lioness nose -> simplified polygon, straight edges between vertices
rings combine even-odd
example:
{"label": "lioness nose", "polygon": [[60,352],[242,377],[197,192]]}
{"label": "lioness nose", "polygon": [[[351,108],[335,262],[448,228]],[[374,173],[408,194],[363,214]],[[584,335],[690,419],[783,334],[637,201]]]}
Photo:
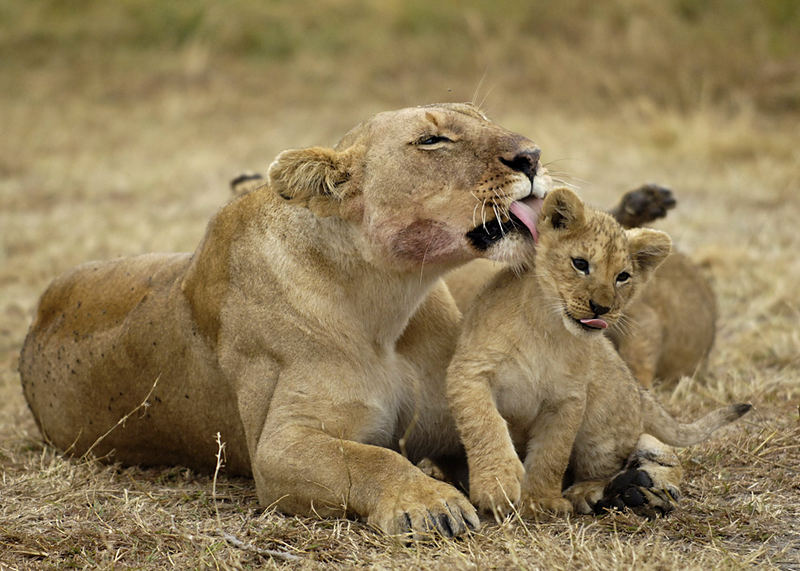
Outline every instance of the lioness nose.
{"label": "lioness nose", "polygon": [[610,307],[608,307],[597,304],[592,300],[590,300],[589,303],[591,310],[598,316],[608,313],[610,311]]}
{"label": "lioness nose", "polygon": [[513,170],[524,173],[532,182],[538,168],[540,155],[540,148],[535,148],[530,150],[526,150],[519,152],[509,159],[504,157],[500,157],[501,162]]}

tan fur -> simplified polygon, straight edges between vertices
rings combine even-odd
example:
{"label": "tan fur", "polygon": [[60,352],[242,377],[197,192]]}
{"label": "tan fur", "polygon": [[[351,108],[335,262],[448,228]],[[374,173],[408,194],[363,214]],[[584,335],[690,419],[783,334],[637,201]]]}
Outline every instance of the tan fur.
{"label": "tan fur", "polygon": [[[20,369],[25,395],[44,436],[61,449],[79,455],[87,452],[125,463],[182,464],[200,469],[214,468],[216,431],[226,444],[228,473],[253,475],[261,504],[298,514],[356,514],[388,533],[437,531],[453,536],[479,524],[473,507],[455,488],[426,476],[413,463],[425,456],[450,455],[461,450],[444,396],[445,369],[454,348],[460,314],[439,277],[453,266],[480,255],[519,260],[534,242],[517,231],[478,251],[465,234],[500,213],[506,220],[510,203],[535,193],[541,196],[549,181],[537,165],[538,151],[530,141],[493,124],[471,105],[446,104],[381,113],[346,134],[336,147],[283,151],[269,168],[268,183],[236,197],[213,217],[195,254],[155,254],[83,265],[56,279],[43,296],[21,354]],[[146,406],[101,438],[152,391]],[[531,169],[527,174],[514,167],[524,163]]]}
{"label": "tan fur", "polygon": [[[684,254],[673,251],[655,272],[636,299],[626,307],[619,322],[606,333],[638,381],[646,388],[651,388],[655,379],[670,382],[692,375],[703,366],[714,341],[716,326],[716,299],[708,281],[694,262]],[[483,287],[498,273],[505,269],[505,264],[480,258],[455,270],[446,276],[446,282],[459,308],[465,312]]]}
{"label": "tan fur", "polygon": [[622,357],[638,380],[646,387],[651,387],[655,379],[672,382],[684,376],[692,376],[704,364],[713,344],[716,330],[716,299],[708,281],[697,266],[684,254],[674,251],[659,268],[642,293],[625,311],[624,325],[610,329],[609,336]]}
{"label": "tan fur", "polygon": [[[637,382],[600,329],[588,329],[576,320],[603,318],[608,324],[616,321],[627,303],[670,252],[670,238],[662,232],[645,229],[624,230],[607,214],[586,209],[575,194],[567,189],[558,189],[546,197],[539,224],[540,237],[533,263],[519,274],[511,269],[500,272],[478,296],[466,315],[457,348],[448,372],[447,389],[450,406],[467,453],[470,473],[470,497],[480,509],[494,511],[520,501],[523,508],[570,512],[574,504],[562,496],[562,483],[568,464],[577,482],[594,480],[606,483],[623,465],[645,431],[673,445],[688,445],[708,437],[712,431],[746,412],[746,407],[730,407],[709,415],[693,425],[678,425]],[[589,262],[584,272],[577,260]],[[677,464],[673,476],[681,476]]]}

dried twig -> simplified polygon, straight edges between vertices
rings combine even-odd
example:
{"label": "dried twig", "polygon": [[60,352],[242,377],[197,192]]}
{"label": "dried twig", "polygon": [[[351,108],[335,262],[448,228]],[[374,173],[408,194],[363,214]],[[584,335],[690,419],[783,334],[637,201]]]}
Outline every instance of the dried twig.
{"label": "dried twig", "polygon": [[123,416],[120,420],[94,441],[94,442],[81,457],[81,460],[85,460],[95,447],[101,442],[114,430],[121,425],[122,425],[134,414],[140,409],[149,406],[148,401],[156,388],[160,378],[160,373],[156,378],[153,384],[141,403]]}
{"label": "dried twig", "polygon": [[218,526],[222,538],[234,547],[266,557],[287,561],[298,561],[302,559],[295,555],[281,551],[260,548],[250,543],[246,543],[227,532],[223,531],[222,521],[218,510],[216,488],[217,478],[220,470],[224,463],[224,453],[225,443],[221,441],[221,435],[218,431],[215,436],[215,440],[217,444],[216,463],[212,481],[212,496]]}

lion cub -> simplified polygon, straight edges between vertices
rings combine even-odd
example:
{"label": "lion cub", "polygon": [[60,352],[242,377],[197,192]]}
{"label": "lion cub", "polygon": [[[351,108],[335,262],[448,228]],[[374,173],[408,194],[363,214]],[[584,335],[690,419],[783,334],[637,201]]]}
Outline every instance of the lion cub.
{"label": "lion cub", "polygon": [[749,411],[750,405],[735,405],[713,412],[692,424],[678,424],[645,389],[640,387],[608,339],[600,333],[619,318],[621,312],[671,250],[671,240],[664,232],[641,228],[625,230],[607,214],[588,209],[572,191],[561,188],[550,193],[544,201],[538,224],[539,239],[532,265],[519,271],[508,269],[497,275],[482,291],[465,316],[457,350],[447,373],[448,400],[468,456],[470,498],[484,511],[505,511],[510,503],[519,503],[524,510],[573,511],[573,504],[562,495],[562,482],[568,465],[577,482],[608,480],[621,468],[644,431],[673,446],[687,446],[708,438],[713,431]]}

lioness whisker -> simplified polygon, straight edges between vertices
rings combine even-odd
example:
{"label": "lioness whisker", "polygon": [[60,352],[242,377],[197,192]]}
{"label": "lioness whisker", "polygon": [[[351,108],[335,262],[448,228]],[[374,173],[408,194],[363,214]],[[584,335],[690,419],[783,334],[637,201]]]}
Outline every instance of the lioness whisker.
{"label": "lioness whisker", "polygon": [[492,202],[492,209],[494,213],[500,228],[501,235],[505,235],[505,231],[503,227],[501,218],[496,204]]}
{"label": "lioness whisker", "polygon": [[472,218],[472,227],[476,226],[475,218],[476,214],[476,212],[481,203],[480,199],[475,194],[474,192],[470,191],[470,194],[476,199],[476,203],[473,209]]}

